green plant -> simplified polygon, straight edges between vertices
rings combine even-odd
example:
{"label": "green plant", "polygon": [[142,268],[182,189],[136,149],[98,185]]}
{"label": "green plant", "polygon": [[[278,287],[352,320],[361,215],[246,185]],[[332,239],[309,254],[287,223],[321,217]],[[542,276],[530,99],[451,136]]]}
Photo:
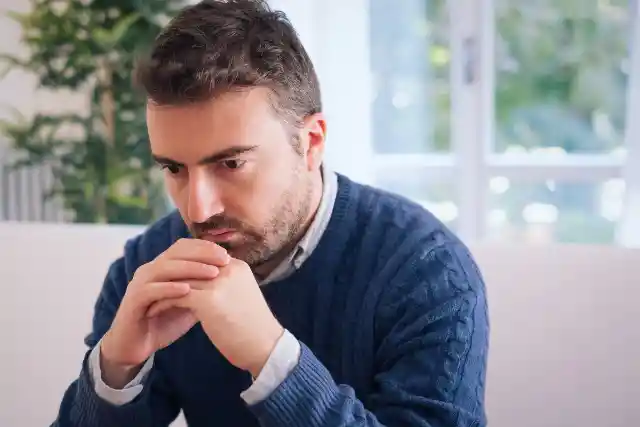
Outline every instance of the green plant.
{"label": "green plant", "polygon": [[60,197],[76,222],[146,224],[167,209],[163,189],[150,157],[145,120],[144,97],[132,88],[131,73],[137,55],[144,51],[169,18],[186,3],[181,0],[31,0],[31,11],[24,14],[11,13],[10,17],[21,25],[23,42],[29,51],[27,58],[6,55],[0,58],[10,70],[17,67],[37,75],[40,88],[52,90],[67,89],[88,94],[89,109],[81,114],[36,114],[33,118],[2,122],[2,132],[8,137],[19,155],[14,167],[47,165],[53,170],[54,182],[45,197]]}

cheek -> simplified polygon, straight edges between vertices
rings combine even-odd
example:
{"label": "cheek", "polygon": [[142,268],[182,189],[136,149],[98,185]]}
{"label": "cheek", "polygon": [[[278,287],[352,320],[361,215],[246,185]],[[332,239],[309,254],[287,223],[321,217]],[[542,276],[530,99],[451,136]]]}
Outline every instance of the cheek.
{"label": "cheek", "polygon": [[287,160],[274,163],[263,162],[255,167],[252,172],[235,182],[233,186],[226,191],[226,207],[229,214],[243,217],[252,224],[260,224],[271,220],[275,211],[279,209],[282,202],[283,195],[296,185],[291,173],[293,165]]}
{"label": "cheek", "polygon": [[257,168],[252,173],[244,175],[233,182],[228,184],[223,192],[225,205],[225,209],[229,215],[245,218],[246,222],[255,224],[260,223],[262,218],[269,209],[273,197],[275,185],[272,174],[267,171],[263,168]]}
{"label": "cheek", "polygon": [[270,166],[262,169],[256,187],[259,188],[258,196],[269,201],[271,206],[280,201],[283,195],[289,192],[296,187],[298,175],[300,175],[296,173],[304,159],[298,157],[294,159],[289,156],[283,155],[279,161],[274,161]]}

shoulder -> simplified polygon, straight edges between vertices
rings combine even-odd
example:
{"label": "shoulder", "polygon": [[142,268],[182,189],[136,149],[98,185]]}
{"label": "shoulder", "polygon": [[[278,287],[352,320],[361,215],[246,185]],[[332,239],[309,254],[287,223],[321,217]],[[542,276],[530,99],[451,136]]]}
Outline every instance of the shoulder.
{"label": "shoulder", "polygon": [[375,248],[377,261],[375,269],[376,273],[371,279],[380,283],[378,291],[386,303],[396,302],[415,292],[426,292],[430,294],[428,304],[436,304],[464,293],[470,298],[477,298],[479,302],[484,303],[485,284],[482,275],[467,245],[451,230],[428,210],[419,204],[404,197],[376,188],[357,184],[360,192],[358,211],[359,232],[355,233],[362,249]]}
{"label": "shoulder", "polygon": [[361,218],[382,234],[377,255],[379,269],[369,284],[368,291],[373,296],[373,333],[378,371],[376,376],[386,389],[406,392],[440,403],[439,418],[450,420],[451,425],[485,425],[484,404],[484,389],[489,343],[489,321],[484,280],[467,246],[427,209],[403,197],[375,189],[366,189],[367,197],[374,201],[369,205],[374,208],[360,212]]}
{"label": "shoulder", "polygon": [[366,236],[378,234],[379,245],[373,246],[400,265],[410,262],[416,262],[416,258],[428,259],[427,254],[448,249],[456,257],[466,258],[470,257],[466,246],[454,232],[425,207],[418,203],[403,196],[373,187],[354,183],[359,193],[357,211],[358,237],[364,240],[371,239]]}

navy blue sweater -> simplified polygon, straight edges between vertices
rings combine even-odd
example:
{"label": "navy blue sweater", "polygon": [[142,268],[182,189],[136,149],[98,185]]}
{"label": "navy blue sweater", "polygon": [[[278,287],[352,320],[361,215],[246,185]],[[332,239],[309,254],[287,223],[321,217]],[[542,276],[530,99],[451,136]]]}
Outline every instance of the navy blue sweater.
{"label": "navy blue sweater", "polygon": [[[485,426],[484,397],[488,336],[487,305],[483,280],[466,247],[429,213],[406,199],[353,182],[339,175],[338,194],[328,227],[310,258],[290,278],[264,286],[263,293],[276,318],[301,341],[302,355],[293,373],[265,400],[253,406],[246,406],[239,394],[251,385],[250,375],[233,367],[217,351],[198,325],[168,348],[159,351],[143,391],[133,402],[117,408],[96,396],[85,359],[79,378],[69,386],[62,400],[55,427],[162,427],[170,425],[182,409],[190,427],[258,426],[273,427],[405,426],[456,427]],[[112,263],[96,304],[92,330],[86,341],[93,348],[109,327],[134,271],[151,260],[188,232],[176,212],[154,224],[145,233],[127,242],[124,256]]]}

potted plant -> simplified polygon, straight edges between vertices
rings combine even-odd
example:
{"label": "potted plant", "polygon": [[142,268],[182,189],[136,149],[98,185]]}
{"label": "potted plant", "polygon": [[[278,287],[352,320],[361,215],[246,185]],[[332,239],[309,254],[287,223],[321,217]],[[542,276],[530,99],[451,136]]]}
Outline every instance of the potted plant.
{"label": "potted plant", "polygon": [[87,94],[90,107],[81,114],[36,114],[31,118],[18,117],[11,121],[4,121],[0,129],[9,140],[19,157],[12,167],[47,165],[52,171],[54,180],[44,197],[60,197],[74,222],[134,224],[145,224],[167,211],[165,193],[149,152],[145,119],[144,97],[133,89],[131,74],[137,56],[146,49],[168,19],[184,5],[183,0],[31,0],[31,11],[24,14],[10,14],[22,27],[22,40],[28,51],[27,57],[7,56],[0,57],[7,69],[18,67],[36,75],[40,87],[52,90],[67,89]]}

